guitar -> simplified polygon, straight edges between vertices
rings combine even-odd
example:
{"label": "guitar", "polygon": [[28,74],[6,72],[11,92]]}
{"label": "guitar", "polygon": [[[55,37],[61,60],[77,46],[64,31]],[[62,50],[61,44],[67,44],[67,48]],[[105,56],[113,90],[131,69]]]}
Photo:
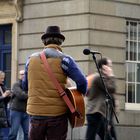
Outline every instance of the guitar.
{"label": "guitar", "polygon": [[76,113],[71,113],[69,109],[68,115],[69,121],[71,125],[72,128],[76,127],[80,127],[84,125],[85,119],[85,105],[83,96],[80,92],[75,89],[77,88],[71,87],[72,88],[68,88],[67,87],[66,92],[71,102],[76,110]]}

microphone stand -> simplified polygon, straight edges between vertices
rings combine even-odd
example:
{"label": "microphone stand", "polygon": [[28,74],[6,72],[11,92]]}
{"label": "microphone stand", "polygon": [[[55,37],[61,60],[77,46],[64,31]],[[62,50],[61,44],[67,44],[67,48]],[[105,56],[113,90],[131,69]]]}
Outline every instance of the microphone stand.
{"label": "microphone stand", "polygon": [[106,87],[100,71],[99,68],[98,63],[97,65],[97,61],[95,55],[97,53],[92,53],[92,56],[97,68],[100,78],[105,90],[105,96],[106,100],[105,98],[106,108],[106,115],[105,113],[106,117],[105,130],[104,140],[107,140],[107,135],[109,122],[111,118],[111,110],[112,112],[113,110],[112,114],[113,113],[116,119],[117,123],[119,123],[119,121],[116,114],[113,104],[113,100],[108,91]]}

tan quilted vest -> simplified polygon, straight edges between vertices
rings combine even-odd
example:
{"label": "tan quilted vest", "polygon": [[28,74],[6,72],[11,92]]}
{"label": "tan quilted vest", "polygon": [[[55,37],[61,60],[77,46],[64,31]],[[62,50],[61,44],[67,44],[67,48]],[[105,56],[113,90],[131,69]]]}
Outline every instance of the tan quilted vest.
{"label": "tan quilted vest", "polygon": [[[31,57],[30,62],[28,68],[28,96],[27,109],[27,113],[31,115],[44,116],[55,116],[63,114],[67,111],[67,107],[65,103],[61,97],[59,95],[54,85],[50,79],[50,78],[44,68],[44,66],[39,56],[33,56],[35,57]],[[62,59],[50,58],[48,59],[47,59],[50,65],[53,72],[63,88],[65,88],[66,80],[67,77],[64,74],[62,70],[60,64]]]}

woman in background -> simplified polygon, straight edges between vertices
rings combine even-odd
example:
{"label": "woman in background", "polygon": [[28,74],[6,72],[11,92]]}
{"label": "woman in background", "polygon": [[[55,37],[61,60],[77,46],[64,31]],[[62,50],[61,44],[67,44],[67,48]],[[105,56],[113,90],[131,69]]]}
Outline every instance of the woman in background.
{"label": "woman in background", "polygon": [[10,90],[6,90],[6,88],[4,84],[5,74],[3,71],[0,71],[0,140],[3,140],[4,138],[3,129],[1,128],[5,128],[9,127],[9,125],[7,113],[7,105],[11,97],[11,93]]}

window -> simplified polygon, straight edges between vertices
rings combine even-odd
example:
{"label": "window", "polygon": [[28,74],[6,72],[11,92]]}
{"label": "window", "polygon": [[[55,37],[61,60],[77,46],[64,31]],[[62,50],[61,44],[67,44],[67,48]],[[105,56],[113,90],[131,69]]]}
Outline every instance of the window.
{"label": "window", "polygon": [[6,75],[5,78],[5,83],[8,88],[10,88],[11,84],[11,45],[12,41],[11,43],[12,37],[12,26],[10,25],[0,25],[0,70],[4,71]]}
{"label": "window", "polygon": [[140,102],[140,21],[131,21],[131,20],[126,22],[127,31],[126,40],[126,103],[137,104],[139,104]]}

